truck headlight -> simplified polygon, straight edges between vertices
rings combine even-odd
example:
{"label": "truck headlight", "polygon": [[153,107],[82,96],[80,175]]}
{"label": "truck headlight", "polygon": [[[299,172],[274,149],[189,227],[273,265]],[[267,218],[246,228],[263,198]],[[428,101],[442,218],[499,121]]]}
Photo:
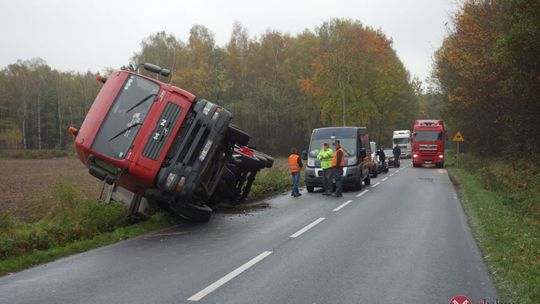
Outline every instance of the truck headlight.
{"label": "truck headlight", "polygon": [[413,154],[413,158],[417,158],[418,156],[418,154]]}
{"label": "truck headlight", "polygon": [[178,180],[178,175],[174,173],[169,173],[165,182],[165,188],[169,190],[172,190],[176,184]]}
{"label": "truck headlight", "polygon": [[438,157],[441,159],[445,158],[444,157],[444,155],[440,154]]}
{"label": "truck headlight", "polygon": [[358,162],[358,158],[355,156],[352,156],[348,157],[347,161],[347,165],[349,166],[353,166],[357,164]]}
{"label": "truck headlight", "polygon": [[210,111],[213,105],[213,104],[209,102],[208,101],[203,109],[203,111],[202,111],[204,115],[208,115],[208,114]]}
{"label": "truck headlight", "polygon": [[315,160],[313,158],[309,158],[307,164],[307,166],[312,167],[316,166],[315,165]]}

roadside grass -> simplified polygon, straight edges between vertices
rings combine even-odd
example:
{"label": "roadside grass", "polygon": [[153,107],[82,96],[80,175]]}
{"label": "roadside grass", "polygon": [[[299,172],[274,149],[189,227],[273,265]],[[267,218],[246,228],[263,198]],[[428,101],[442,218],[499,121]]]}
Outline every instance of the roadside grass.
{"label": "roadside grass", "polygon": [[112,203],[108,204],[95,200],[83,199],[75,185],[66,181],[56,183],[54,191],[55,203],[43,218],[33,223],[25,223],[8,214],[0,214],[0,275],[15,271],[77,252],[83,251],[174,224],[181,221],[162,214],[156,214],[147,222],[133,224],[133,219],[129,217],[126,208],[122,205]]}
{"label": "roadside grass", "polygon": [[536,167],[528,166],[523,166],[519,172],[507,162],[499,160],[480,160],[470,155],[460,155],[460,168],[455,168],[453,162],[448,162],[448,170],[453,180],[458,183],[458,187],[465,210],[468,215],[471,227],[496,285],[499,295],[505,303],[537,303],[540,298],[540,173]]}
{"label": "roadside grass", "polygon": [[[291,190],[292,186],[292,178],[289,170],[287,157],[277,157],[272,168],[263,170],[258,173],[248,197],[248,201],[255,201],[269,196],[286,192]],[[304,181],[305,171],[302,170],[299,183],[299,187],[303,187],[305,183]]]}
{"label": "roadside grass", "polygon": [[[142,222],[129,217],[124,205],[112,203],[108,204],[95,199],[86,199],[74,181],[62,180],[54,185],[53,195],[54,203],[42,218],[32,223],[26,223],[7,213],[0,213],[0,276],[63,257],[120,241],[147,233],[159,229],[182,223],[183,219],[164,213],[156,213],[149,219]],[[291,186],[291,178],[285,161],[279,157],[272,168],[263,170],[258,174],[248,197],[248,202],[259,200],[289,190]]]}

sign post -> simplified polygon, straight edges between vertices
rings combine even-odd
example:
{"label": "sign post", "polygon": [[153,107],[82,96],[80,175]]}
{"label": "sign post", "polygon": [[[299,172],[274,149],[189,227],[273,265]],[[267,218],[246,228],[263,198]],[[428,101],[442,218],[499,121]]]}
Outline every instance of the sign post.
{"label": "sign post", "polygon": [[457,145],[456,156],[456,166],[459,167],[459,150],[460,142],[463,142],[464,140],[464,138],[460,132],[459,131],[454,135],[453,139],[454,143],[455,141]]}

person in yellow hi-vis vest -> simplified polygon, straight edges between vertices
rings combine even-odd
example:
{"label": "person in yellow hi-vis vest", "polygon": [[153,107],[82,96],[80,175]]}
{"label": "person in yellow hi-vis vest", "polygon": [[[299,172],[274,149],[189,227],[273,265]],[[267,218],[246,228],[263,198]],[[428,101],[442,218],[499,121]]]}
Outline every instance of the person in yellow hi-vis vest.
{"label": "person in yellow hi-vis vest", "polygon": [[289,160],[289,166],[292,176],[293,187],[291,195],[294,197],[298,197],[302,195],[299,192],[298,185],[300,176],[300,172],[303,165],[296,148],[292,148],[291,153],[288,160]]}
{"label": "person in yellow hi-vis vest", "polygon": [[324,143],[322,148],[318,153],[317,157],[320,161],[321,167],[323,171],[323,186],[324,190],[323,195],[331,195],[333,169],[332,168],[332,162],[334,154],[333,150],[329,147],[329,143]]}

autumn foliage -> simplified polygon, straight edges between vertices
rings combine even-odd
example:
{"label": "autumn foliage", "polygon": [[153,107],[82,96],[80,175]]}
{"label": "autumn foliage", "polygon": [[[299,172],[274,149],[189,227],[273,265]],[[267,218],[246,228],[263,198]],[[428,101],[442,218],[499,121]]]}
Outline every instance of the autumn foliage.
{"label": "autumn foliage", "polygon": [[[257,38],[250,37],[247,30],[238,23],[234,24],[229,42],[222,47],[216,45],[212,31],[201,25],[193,25],[188,39],[182,40],[165,32],[154,33],[141,42],[141,50],[135,53],[128,64],[136,68],[140,63],[149,62],[171,69],[172,79],[163,79],[194,93],[197,97],[214,101],[228,108],[234,114],[233,123],[250,133],[257,148],[276,154],[286,154],[292,146],[304,150],[313,128],[328,126],[357,125],[368,126],[373,139],[385,145],[391,145],[392,129],[409,129],[418,112],[418,93],[408,73],[392,48],[392,41],[380,31],[365,26],[358,21],[335,19],[312,30],[306,30],[296,36],[269,30]],[[0,71],[0,149],[15,145],[21,148],[64,148],[67,143],[64,131],[70,125],[80,125],[98,87],[86,83],[87,75],[55,72],[43,62],[25,62],[21,61]]]}
{"label": "autumn foliage", "polygon": [[446,99],[446,116],[453,128],[461,131],[467,139],[468,149],[482,155],[501,156],[523,156],[538,150],[540,146],[540,55],[540,2],[520,0],[474,1],[468,0],[454,17],[454,26],[435,55],[435,69],[434,74]]}

